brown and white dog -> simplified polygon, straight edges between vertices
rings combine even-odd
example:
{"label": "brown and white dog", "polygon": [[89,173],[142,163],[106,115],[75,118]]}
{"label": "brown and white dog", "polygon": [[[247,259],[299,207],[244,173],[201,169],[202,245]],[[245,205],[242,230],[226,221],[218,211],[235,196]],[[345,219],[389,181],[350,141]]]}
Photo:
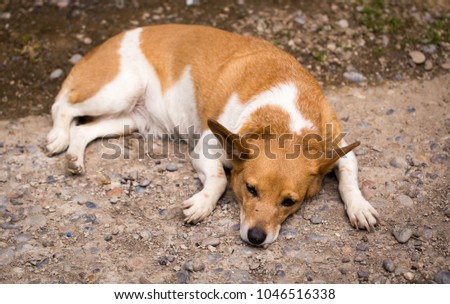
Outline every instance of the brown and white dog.
{"label": "brown and white dog", "polygon": [[[72,70],[64,82],[52,108],[53,127],[48,136],[47,149],[51,155],[67,150],[67,168],[73,175],[84,172],[84,154],[87,144],[97,138],[113,134],[124,135],[125,130],[156,134],[171,133],[177,125],[180,132],[188,134],[189,127],[194,126],[194,131],[202,136],[193,150],[198,156],[191,160],[203,184],[203,189],[181,204],[187,222],[197,222],[206,218],[213,210],[226,188],[227,180],[223,166],[232,167],[231,180],[233,190],[240,204],[240,234],[243,240],[254,245],[269,244],[277,238],[281,224],[290,215],[297,211],[305,199],[313,196],[319,191],[325,174],[335,167],[339,182],[339,190],[352,226],[372,230],[377,221],[378,213],[363,197],[358,187],[357,176],[357,162],[352,150],[358,143],[347,146],[344,140],[334,140],[341,131],[340,123],[316,81],[294,58],[265,41],[203,26],[175,25],[162,25],[134,29],[113,37],[86,55]],[[212,158],[205,156],[205,138],[212,135],[217,144],[221,144],[228,157]],[[248,134],[265,135],[268,131],[277,138],[289,133],[292,137],[288,144],[253,136],[245,141],[240,140]],[[76,126],[74,119],[82,116],[94,117],[93,123]],[[287,158],[299,146],[304,153]],[[251,157],[250,151],[271,151]],[[327,126],[332,126],[332,134],[327,134]],[[308,137],[314,141],[303,142]]]}

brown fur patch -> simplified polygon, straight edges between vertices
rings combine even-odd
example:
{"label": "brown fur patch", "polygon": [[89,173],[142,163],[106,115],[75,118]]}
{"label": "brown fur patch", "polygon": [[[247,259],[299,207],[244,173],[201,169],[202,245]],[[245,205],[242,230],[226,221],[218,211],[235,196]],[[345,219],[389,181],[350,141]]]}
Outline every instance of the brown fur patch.
{"label": "brown fur patch", "polygon": [[83,102],[93,96],[103,87],[114,79],[119,72],[120,64],[120,59],[119,48],[124,35],[124,32],[113,37],[91,51],[80,60],[73,68],[63,84],[63,88],[69,90],[69,102],[73,104]]}

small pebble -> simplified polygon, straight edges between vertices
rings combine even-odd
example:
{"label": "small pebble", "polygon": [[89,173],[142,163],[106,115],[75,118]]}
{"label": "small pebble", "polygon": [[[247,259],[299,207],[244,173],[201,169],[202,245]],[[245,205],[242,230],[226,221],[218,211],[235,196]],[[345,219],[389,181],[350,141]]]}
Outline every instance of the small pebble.
{"label": "small pebble", "polygon": [[117,204],[119,200],[117,197],[113,197],[109,199],[110,203],[113,204]]}
{"label": "small pebble", "polygon": [[441,68],[445,69],[446,70],[450,70],[450,61],[446,61],[446,62],[441,64]]}
{"label": "small pebble", "polygon": [[113,235],[118,235],[120,231],[119,230],[117,227],[113,229],[112,232]]}
{"label": "small pebble", "polygon": [[0,13],[0,20],[7,20],[11,18],[11,13],[9,12],[2,12],[4,13]]}
{"label": "small pebble", "polygon": [[386,113],[386,115],[390,116],[391,115],[394,113],[394,109],[389,109]]}
{"label": "small pebble", "polygon": [[91,208],[89,209],[93,209],[97,208],[97,206],[94,202],[89,201],[85,203],[86,207]]}
{"label": "small pebble", "polygon": [[412,235],[412,230],[408,228],[399,228],[397,227],[393,229],[392,233],[399,243],[405,243],[409,240]]}
{"label": "small pebble", "polygon": [[395,157],[388,163],[393,167],[403,169],[408,167],[408,165],[405,159],[406,158],[400,157]]}
{"label": "small pebble", "polygon": [[450,207],[446,209],[445,212],[444,212],[447,217],[450,218]]}
{"label": "small pebble", "polygon": [[313,224],[321,224],[322,222],[321,218],[319,216],[315,215],[314,215],[310,218],[310,222]]}
{"label": "small pebble", "polygon": [[424,54],[422,52],[418,51],[411,51],[410,50],[409,55],[415,64],[423,64],[425,62],[426,58]]}
{"label": "small pebble", "polygon": [[220,243],[220,239],[215,237],[207,237],[201,242],[202,246],[206,247],[211,246],[215,247],[219,245]]}
{"label": "small pebble", "polygon": [[347,20],[346,19],[342,19],[338,21],[338,25],[342,28],[345,29],[349,27],[349,24]]}
{"label": "small pebble", "polygon": [[427,72],[428,71],[432,70],[433,66],[433,64],[431,60],[426,60],[425,63],[424,68]]}
{"label": "small pebble", "polygon": [[413,205],[413,201],[409,196],[402,194],[400,195],[399,195],[398,199],[401,205],[408,207],[413,207],[414,203]]}
{"label": "small pebble", "polygon": [[104,240],[108,242],[112,240],[112,236],[110,235],[106,235],[108,236],[105,236]]}
{"label": "small pebble", "polygon": [[439,271],[435,276],[435,281],[440,284],[450,284],[450,271]]}
{"label": "small pebble", "polygon": [[344,75],[345,78],[352,82],[359,83],[366,81],[366,77],[360,73],[359,73],[355,71],[347,71],[349,72],[345,72]]}
{"label": "small pebble", "polygon": [[58,8],[62,9],[67,7],[70,4],[70,0],[58,0],[57,4]]}
{"label": "small pebble", "polygon": [[280,269],[281,270],[277,270],[276,272],[276,276],[280,277],[284,277],[286,275],[284,271]]}
{"label": "small pebble", "polygon": [[170,172],[174,172],[178,170],[178,165],[173,163],[168,163],[170,164],[167,164],[165,168],[166,168],[166,170]]}
{"label": "small pebble", "polygon": [[369,273],[367,271],[363,271],[361,270],[357,272],[358,279],[359,278],[364,280],[368,280],[369,277]]}
{"label": "small pebble", "polygon": [[414,279],[415,275],[414,273],[410,272],[405,272],[404,274],[403,272],[403,276],[406,280],[411,281]]}
{"label": "small pebble", "polygon": [[140,232],[140,237],[145,241],[149,240],[153,237],[152,236],[151,232],[147,230],[144,230]]}
{"label": "small pebble", "polygon": [[61,69],[56,69],[50,74],[49,78],[52,80],[59,78],[63,75],[63,70]]}
{"label": "small pebble", "polygon": [[83,56],[79,54],[75,54],[70,58],[69,62],[75,65],[77,63],[83,58]]}
{"label": "small pebble", "polygon": [[413,107],[408,106],[407,109],[407,113],[415,113],[416,111],[417,110]]}
{"label": "small pebble", "polygon": [[151,180],[149,179],[142,179],[144,180],[140,180],[138,183],[138,184],[140,187],[144,187],[144,188],[149,186],[151,182]]}
{"label": "small pebble", "polygon": [[[5,249],[0,249],[0,266],[5,266],[11,263],[14,259],[15,253],[12,247],[9,247]],[[2,272],[3,274],[3,271]]]}
{"label": "small pebble", "polygon": [[343,274],[347,274],[348,273],[347,269],[343,268],[339,268],[340,273]]}
{"label": "small pebble", "polygon": [[168,265],[169,262],[167,258],[165,257],[163,257],[158,260],[159,265],[164,266]]}
{"label": "small pebble", "polygon": [[385,259],[383,262],[383,268],[387,271],[392,273],[392,271],[393,273],[395,269],[395,265],[394,262],[390,259]]}
{"label": "small pebble", "polygon": [[186,284],[188,282],[189,276],[189,275],[187,271],[178,271],[176,274],[177,280],[179,284]]}
{"label": "small pebble", "polygon": [[46,183],[49,184],[54,184],[56,182],[56,178],[55,180],[54,176],[48,176],[46,180]]}
{"label": "small pebble", "polygon": [[368,246],[366,243],[358,243],[356,247],[357,250],[360,251],[366,251]]}

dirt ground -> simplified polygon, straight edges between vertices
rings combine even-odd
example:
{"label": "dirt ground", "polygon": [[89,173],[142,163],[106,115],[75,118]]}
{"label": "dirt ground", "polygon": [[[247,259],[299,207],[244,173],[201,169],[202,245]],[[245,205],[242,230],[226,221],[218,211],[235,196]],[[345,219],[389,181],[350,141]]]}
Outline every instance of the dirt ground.
{"label": "dirt ground", "polygon": [[[0,283],[367,283],[450,283],[449,228],[450,78],[448,72],[449,41],[445,30],[448,26],[448,10],[418,5],[405,12],[400,1],[382,10],[388,25],[370,23],[378,8],[370,0],[371,10],[361,11],[359,1],[338,1],[333,8],[326,0],[309,7],[295,1],[273,1],[262,7],[255,1],[207,1],[199,6],[186,8],[182,4],[162,4],[157,1],[130,1],[129,7],[118,8],[113,3],[70,1],[69,7],[59,8],[49,0],[33,6],[33,1],[0,1],[0,89]],[[227,191],[210,217],[198,225],[185,225],[177,205],[201,189],[201,185],[189,161],[170,153],[167,159],[138,158],[138,147],[125,145],[121,139],[113,139],[124,151],[130,151],[130,159],[106,160],[100,155],[111,152],[100,140],[89,146],[86,155],[86,175],[75,177],[66,174],[64,155],[48,158],[44,150],[45,137],[51,126],[49,108],[60,84],[72,65],[69,61],[76,53],[81,55],[112,34],[137,25],[171,22],[210,24],[233,31],[252,34],[271,40],[297,57],[319,79],[349,134],[346,141],[359,140],[362,144],[356,151],[360,167],[360,183],[364,195],[380,213],[383,224],[374,232],[357,231],[351,227],[339,196],[335,177],[331,174],[325,180],[323,190],[286,221],[276,242],[265,249],[252,247],[242,242],[239,236],[239,209],[231,191]],[[433,66],[425,69],[425,63],[415,63],[409,55],[410,50],[419,50]],[[400,10],[409,26],[395,30],[384,26],[398,27],[390,16]],[[356,71],[365,77],[364,81],[355,81],[343,76],[348,71]],[[62,76],[52,79],[48,76],[59,68]],[[347,39],[353,48],[336,43]],[[164,143],[156,142],[154,148],[161,151]],[[409,35],[418,39],[402,40]],[[376,33],[377,26],[384,28]]]}

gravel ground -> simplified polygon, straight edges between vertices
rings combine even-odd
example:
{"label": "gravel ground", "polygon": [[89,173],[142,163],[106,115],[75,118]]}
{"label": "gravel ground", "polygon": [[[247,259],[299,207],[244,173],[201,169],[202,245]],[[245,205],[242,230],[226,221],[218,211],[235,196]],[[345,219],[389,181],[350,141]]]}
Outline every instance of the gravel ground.
{"label": "gravel ground", "polygon": [[[0,68],[7,73],[0,73],[0,283],[232,283],[270,282],[279,283],[399,283],[450,282],[449,231],[449,167],[450,37],[449,4],[445,1],[314,1],[314,6],[306,1],[224,1],[200,1],[200,5],[187,7],[180,1],[100,1],[52,0],[16,1],[0,0]],[[175,147],[186,154],[186,145],[172,146],[167,158],[156,160],[145,156],[135,142],[125,143],[120,138],[113,141],[129,154],[128,159],[106,160],[100,155],[110,152],[101,141],[94,142],[87,150],[87,173],[79,177],[66,176],[63,155],[48,159],[43,149],[46,134],[50,128],[49,109],[62,81],[74,64],[91,49],[112,35],[129,28],[157,23],[184,23],[207,24],[239,33],[259,36],[271,41],[292,54],[318,78],[348,131],[350,140],[361,140],[362,146],[356,151],[360,165],[360,184],[366,197],[380,213],[383,221],[377,232],[369,233],[351,228],[337,191],[337,184],[333,174],[326,178],[323,190],[285,223],[277,241],[266,249],[251,247],[239,239],[239,211],[231,190],[227,191],[210,217],[198,225],[185,225],[177,205],[201,189],[201,185],[189,161],[174,151]],[[168,143],[159,141],[149,146],[160,153]]]}
{"label": "gravel ground", "polygon": [[[128,159],[107,160],[101,158],[102,153],[112,153],[102,142],[98,141],[89,146],[87,152],[87,173],[79,177],[66,176],[63,155],[49,159],[42,150],[46,134],[50,128],[50,117],[46,115],[0,121],[0,282],[11,283],[266,283],[365,283],[450,282],[449,230],[449,128],[448,107],[450,92],[450,77],[438,77],[431,81],[409,81],[385,84],[379,87],[345,88],[326,92],[350,132],[348,137],[363,142],[356,152],[360,165],[360,183],[364,194],[381,214],[383,224],[373,233],[355,230],[350,226],[337,190],[337,184],[333,174],[326,178],[323,190],[285,223],[277,241],[266,249],[251,247],[239,239],[239,209],[230,189],[223,197],[214,212],[206,221],[196,225],[185,225],[177,205],[200,189],[201,185],[190,163],[170,150],[168,159],[157,160],[139,156],[141,151],[134,140],[124,146],[130,148]],[[155,142],[151,147],[158,153],[162,150],[163,142]],[[114,142],[123,148],[123,141],[115,138]],[[180,151],[186,151],[186,145],[180,145]]]}

